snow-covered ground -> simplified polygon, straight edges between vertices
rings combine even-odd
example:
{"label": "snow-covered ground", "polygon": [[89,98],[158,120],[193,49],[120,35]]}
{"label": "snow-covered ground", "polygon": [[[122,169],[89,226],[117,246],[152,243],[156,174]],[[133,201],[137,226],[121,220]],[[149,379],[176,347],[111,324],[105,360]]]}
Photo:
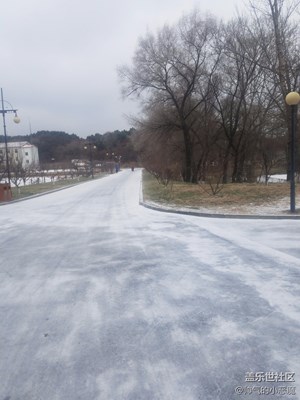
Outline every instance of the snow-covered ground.
{"label": "snow-covered ground", "polygon": [[[273,174],[275,175],[270,175],[268,178],[268,182],[271,183],[282,183],[286,182],[287,178],[287,175],[285,174]],[[265,183],[266,181],[266,177],[265,175],[258,178],[257,177],[257,182]]]}
{"label": "snow-covered ground", "polygon": [[[300,220],[256,220],[204,218],[153,211],[139,205],[140,171],[125,171],[44,196],[0,207],[1,233],[0,298],[0,400],[77,400],[81,399],[114,400],[227,400],[240,399],[299,398],[300,361],[300,286]],[[258,390],[278,390],[283,387],[290,391],[296,390],[296,395],[261,395]],[[257,374],[255,382],[245,381],[250,372]],[[270,382],[258,381],[259,376],[275,378]],[[252,394],[246,394],[248,388],[254,388]],[[283,382],[290,378],[296,381]]]}
{"label": "snow-covered ground", "polygon": [[179,207],[170,203],[159,203],[151,201],[146,201],[145,204],[150,206],[154,208],[158,208],[167,210],[171,210],[187,212],[193,212],[196,214],[223,215],[254,216],[277,216],[294,217],[298,215],[299,219],[300,200],[300,196],[296,196],[296,207],[297,213],[290,213],[290,197],[286,197],[282,199],[274,201],[270,201],[269,203],[261,205],[252,204],[235,206],[237,205],[225,205],[215,206],[217,205],[210,206],[200,207],[196,209],[192,208],[183,207]]}

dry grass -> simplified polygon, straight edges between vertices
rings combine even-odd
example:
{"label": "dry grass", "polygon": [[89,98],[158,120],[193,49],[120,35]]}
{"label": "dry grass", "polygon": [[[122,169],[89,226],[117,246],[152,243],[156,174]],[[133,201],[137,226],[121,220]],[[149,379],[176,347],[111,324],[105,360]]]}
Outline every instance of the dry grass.
{"label": "dry grass", "polygon": [[[84,182],[91,179],[91,178],[82,177],[78,177],[73,179],[64,179],[53,182],[42,183],[23,186],[19,188],[12,188],[12,195],[14,200],[26,197],[43,193],[77,184]],[[100,178],[104,176],[104,175],[98,175],[94,178]]]}
{"label": "dry grass", "polygon": [[[267,185],[261,184],[226,184],[218,194],[213,195],[210,187],[206,184],[201,184],[197,185],[180,182],[175,182],[171,185],[165,187],[157,182],[155,178],[148,173],[144,172],[143,180],[144,186],[144,198],[151,201],[170,204],[182,207],[191,207],[195,208],[204,207],[220,207],[233,206],[238,207],[248,205],[257,206],[275,202],[289,196],[289,183],[272,183]],[[300,194],[299,187],[297,187],[297,194]]]}

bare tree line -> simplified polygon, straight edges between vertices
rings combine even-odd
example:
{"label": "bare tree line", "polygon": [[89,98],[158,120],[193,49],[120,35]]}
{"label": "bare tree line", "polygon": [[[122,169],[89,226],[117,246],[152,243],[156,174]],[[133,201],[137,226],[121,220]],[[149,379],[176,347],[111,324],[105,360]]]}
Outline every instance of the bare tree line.
{"label": "bare tree line", "polygon": [[[17,160],[10,157],[9,160],[10,180],[17,188],[23,183],[24,185],[32,178],[36,176],[39,168],[39,165],[33,162],[29,164],[24,165],[23,158],[19,156]],[[7,170],[5,161],[3,155],[0,159],[0,182],[7,179]]]}
{"label": "bare tree line", "polygon": [[156,35],[149,33],[139,41],[131,66],[120,66],[119,73],[122,79],[124,96],[136,96],[142,107],[142,115],[133,119],[136,128],[135,143],[144,166],[163,179],[176,178],[189,182],[208,181],[212,179],[237,182],[253,180],[259,167],[267,177],[275,164],[288,169],[290,126],[290,111],[285,103],[285,95],[291,91],[299,90],[300,59],[299,44],[300,39],[298,22],[296,18],[299,13],[299,2],[283,0],[250,0],[248,16],[239,16],[226,23],[195,11],[185,16],[176,25],[163,27]]}

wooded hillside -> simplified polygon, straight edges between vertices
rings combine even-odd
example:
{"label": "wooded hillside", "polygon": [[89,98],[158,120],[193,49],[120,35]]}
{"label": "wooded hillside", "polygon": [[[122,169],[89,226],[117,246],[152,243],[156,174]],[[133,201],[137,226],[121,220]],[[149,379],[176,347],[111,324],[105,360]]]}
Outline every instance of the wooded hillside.
{"label": "wooded hillside", "polygon": [[[38,147],[39,153],[40,164],[57,163],[69,163],[74,159],[89,159],[89,147],[86,149],[88,143],[92,144],[93,160],[102,160],[111,159],[113,155],[122,158],[122,162],[128,163],[136,161],[137,157],[133,147],[131,138],[134,131],[132,128],[131,130],[108,132],[102,135],[98,133],[87,137],[86,139],[78,137],[77,135],[59,131],[39,131],[30,135],[12,136],[8,136],[8,142],[26,141]],[[4,142],[4,136],[0,135],[0,142]]]}

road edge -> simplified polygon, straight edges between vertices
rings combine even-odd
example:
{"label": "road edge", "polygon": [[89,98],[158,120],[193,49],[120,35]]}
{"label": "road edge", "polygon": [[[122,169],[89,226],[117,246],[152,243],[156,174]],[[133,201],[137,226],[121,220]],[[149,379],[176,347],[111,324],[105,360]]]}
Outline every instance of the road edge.
{"label": "road edge", "polygon": [[299,220],[300,216],[294,215],[254,215],[246,214],[242,215],[236,214],[231,214],[205,213],[195,210],[182,210],[174,208],[169,208],[157,203],[150,203],[144,200],[143,191],[143,179],[141,174],[140,188],[139,195],[139,204],[144,207],[152,210],[162,212],[182,215],[186,215],[207,218],[237,219],[254,219],[277,220]]}

